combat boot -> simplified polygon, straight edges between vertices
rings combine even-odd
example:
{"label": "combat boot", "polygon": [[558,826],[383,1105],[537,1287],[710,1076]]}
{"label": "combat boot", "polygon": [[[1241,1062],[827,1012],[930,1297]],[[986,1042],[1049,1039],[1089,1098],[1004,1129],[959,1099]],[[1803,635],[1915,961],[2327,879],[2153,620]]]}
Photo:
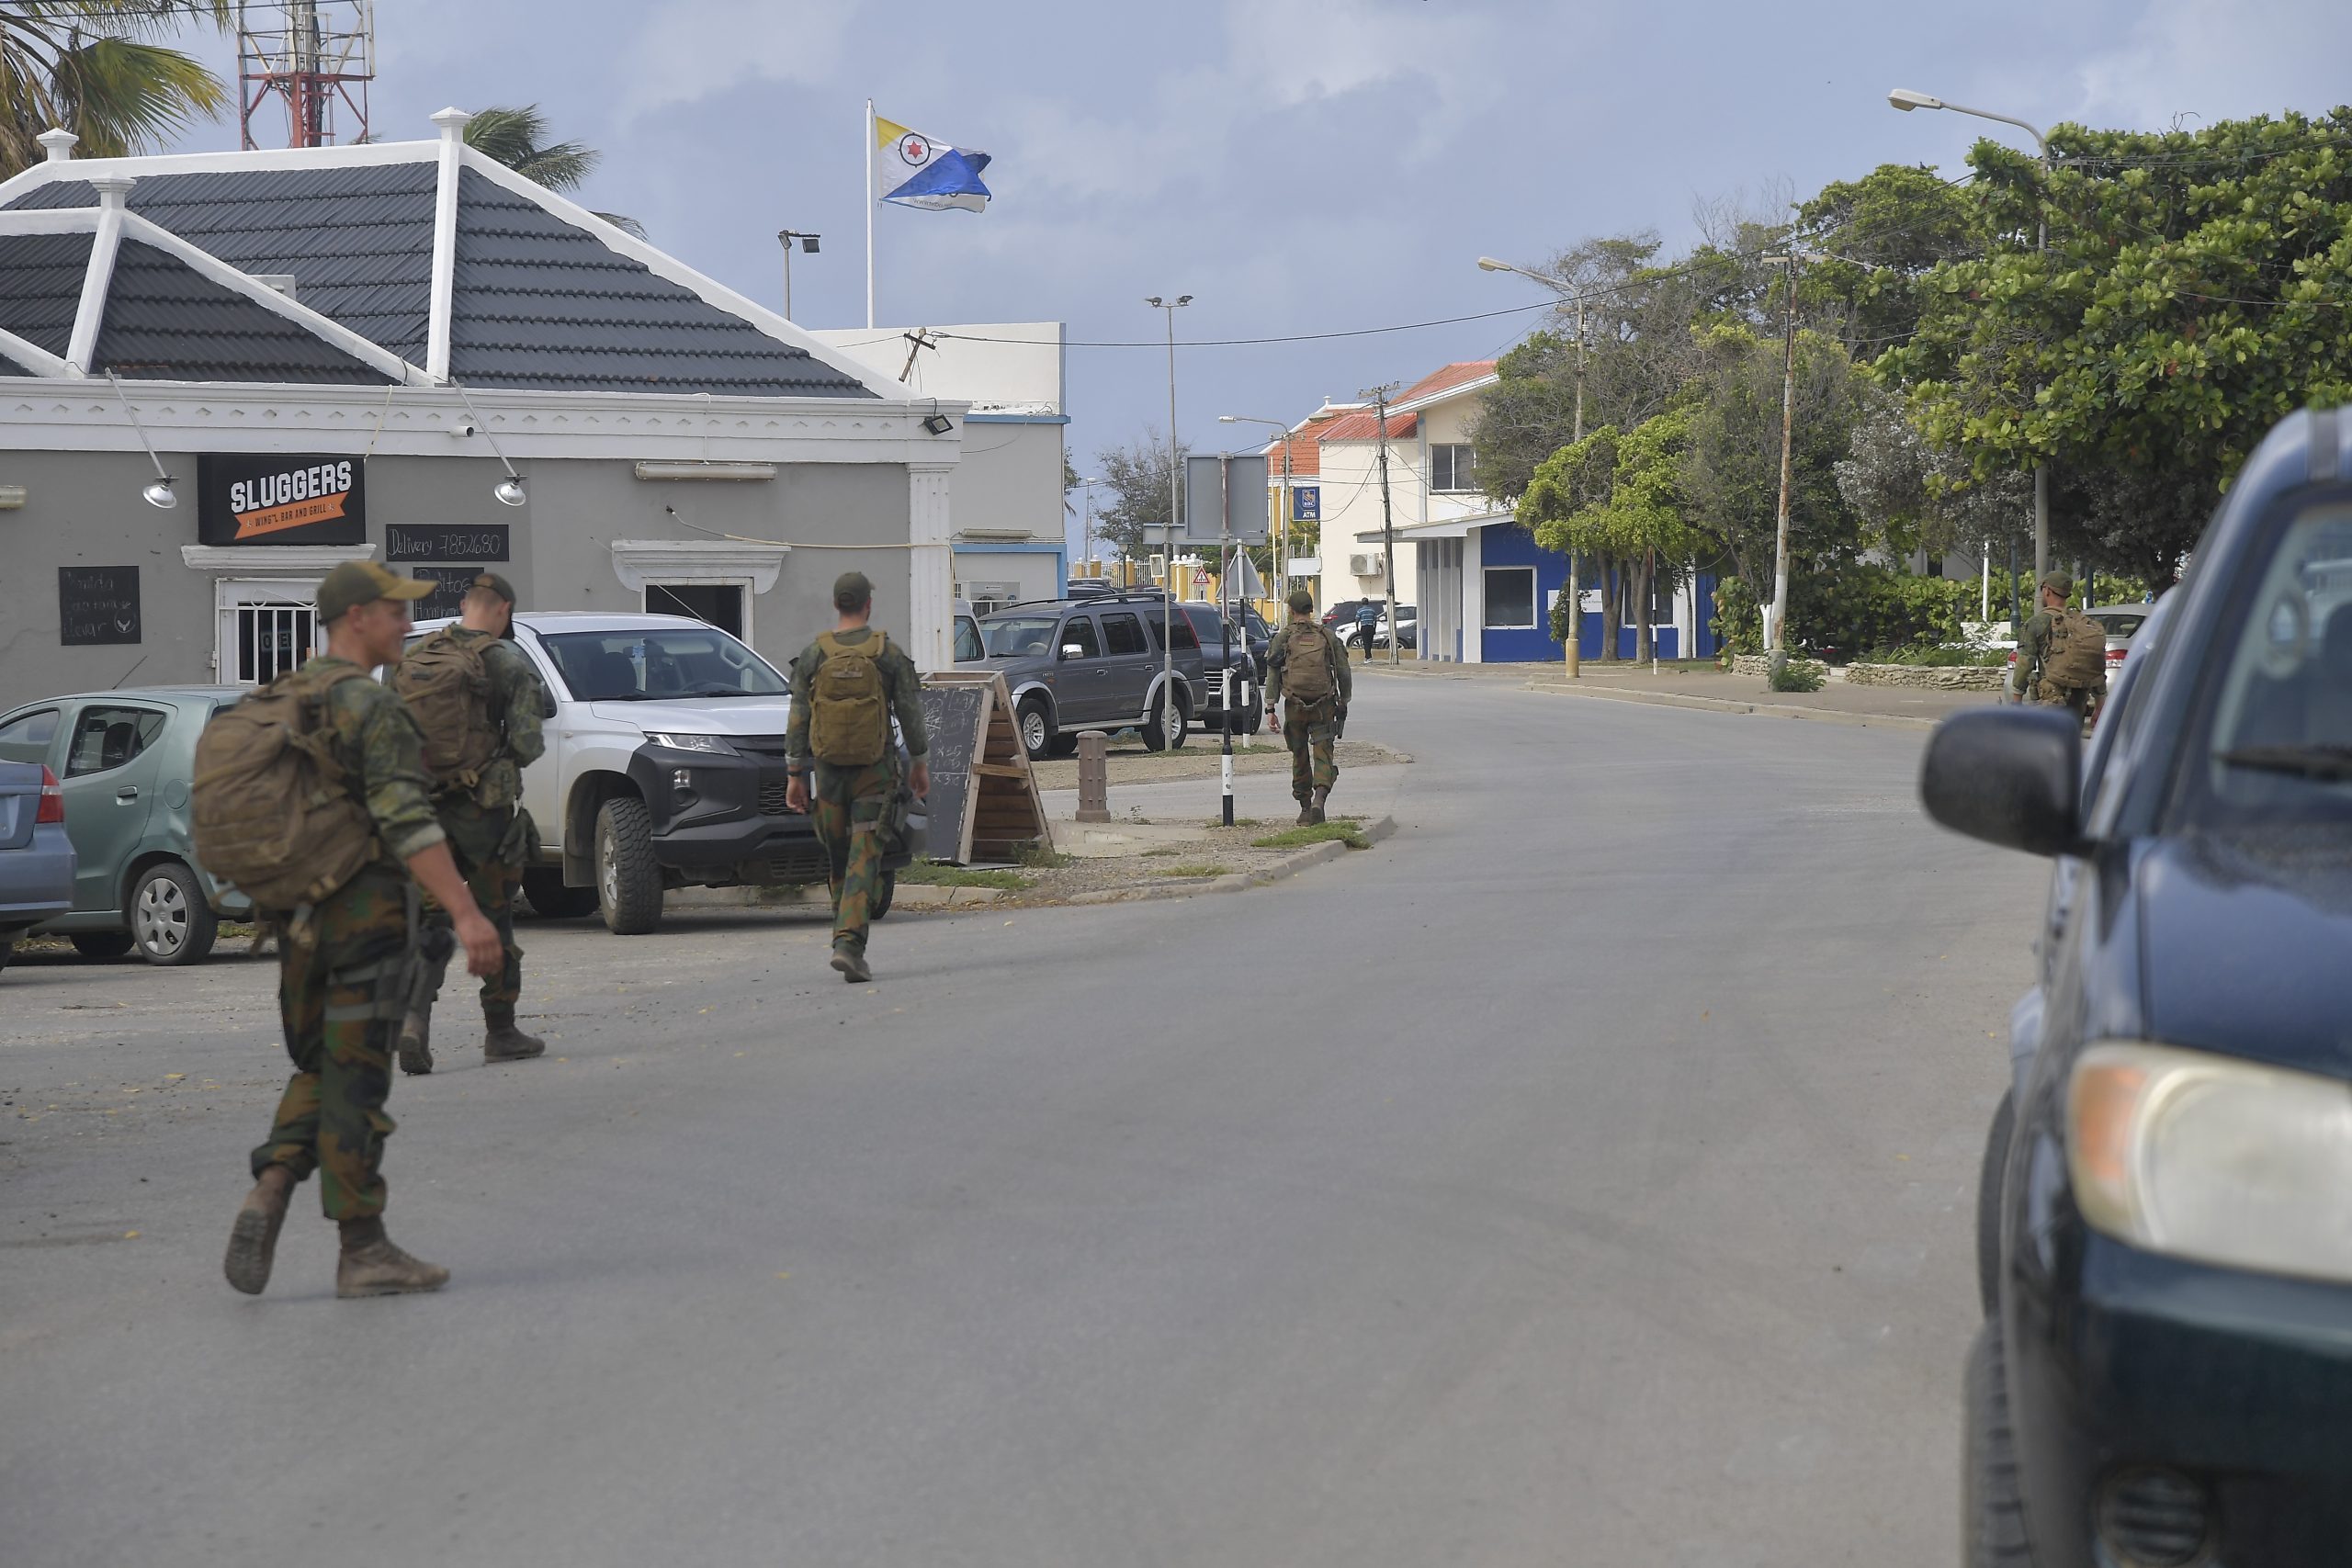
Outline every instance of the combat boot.
{"label": "combat boot", "polygon": [[872,980],[872,972],[862,953],[846,944],[833,949],[831,963],[832,967],[842,974],[847,983],[863,983]]}
{"label": "combat boot", "polygon": [[1314,790],[1311,803],[1307,808],[1311,823],[1318,825],[1326,821],[1325,805],[1329,792],[1329,786],[1320,786]]}
{"label": "combat boot", "polygon": [[342,1249],[336,1274],[336,1294],[342,1299],[436,1291],[449,1279],[449,1269],[413,1258],[388,1239],[380,1217],[339,1222]]}
{"label": "combat boot", "polygon": [[397,1061],[403,1073],[413,1076],[429,1075],[433,1069],[433,1059],[429,1045],[429,1014],[412,1011],[404,1015],[396,1042]]}
{"label": "combat boot", "polygon": [[229,1282],[241,1292],[256,1295],[264,1292],[271,1273],[275,1247],[295,1185],[294,1172],[281,1164],[266,1165],[237,1213],[224,1262],[224,1272]]}
{"label": "combat boot", "polygon": [[485,1061],[492,1063],[523,1060],[539,1055],[546,1050],[543,1039],[522,1032],[511,1021],[504,1024],[488,1027],[483,1043]]}
{"label": "combat boot", "polygon": [[1303,827],[1312,825],[1317,819],[1314,807],[1307,801],[1302,799],[1298,815],[1295,820],[1296,825]]}

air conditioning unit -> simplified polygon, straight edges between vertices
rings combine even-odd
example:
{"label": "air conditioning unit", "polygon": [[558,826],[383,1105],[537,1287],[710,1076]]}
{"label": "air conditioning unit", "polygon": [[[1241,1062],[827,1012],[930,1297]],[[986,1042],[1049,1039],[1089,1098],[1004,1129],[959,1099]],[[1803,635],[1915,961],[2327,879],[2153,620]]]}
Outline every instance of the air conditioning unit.
{"label": "air conditioning unit", "polygon": [[1349,558],[1349,569],[1353,575],[1363,577],[1379,577],[1384,575],[1384,559],[1382,552],[1374,552],[1351,554]]}

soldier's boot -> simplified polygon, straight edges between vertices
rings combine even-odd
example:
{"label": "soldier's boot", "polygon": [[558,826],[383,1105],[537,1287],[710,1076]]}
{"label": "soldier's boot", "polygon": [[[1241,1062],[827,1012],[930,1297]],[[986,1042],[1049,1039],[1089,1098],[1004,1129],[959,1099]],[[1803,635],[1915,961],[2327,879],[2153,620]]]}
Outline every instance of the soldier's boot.
{"label": "soldier's boot", "polygon": [[293,1171],[282,1165],[266,1166],[237,1213],[224,1262],[224,1272],[229,1282],[241,1292],[257,1295],[263,1292],[271,1274],[276,1243],[296,1183]]}
{"label": "soldier's boot", "polygon": [[863,983],[872,980],[872,972],[862,953],[845,943],[834,947],[831,960],[831,967],[842,974],[846,983]]}
{"label": "soldier's boot", "polygon": [[545,1040],[521,1032],[511,1021],[504,1023],[487,1026],[483,1047],[485,1061],[492,1063],[524,1060],[540,1055],[545,1050]]}
{"label": "soldier's boot", "polygon": [[1319,786],[1314,790],[1312,799],[1307,810],[1312,824],[1323,824],[1326,820],[1325,806],[1329,793],[1329,786]]}
{"label": "soldier's boot", "polygon": [[433,1069],[433,1059],[429,1044],[429,1012],[410,1011],[404,1015],[396,1041],[396,1056],[402,1072],[412,1076],[429,1075]]}
{"label": "soldier's boot", "polygon": [[1299,814],[1296,818],[1296,825],[1301,827],[1312,825],[1317,819],[1314,807],[1309,800],[1301,799]]}
{"label": "soldier's boot", "polygon": [[437,1291],[449,1278],[449,1269],[417,1259],[388,1240],[380,1217],[340,1221],[341,1249],[336,1276],[336,1295],[350,1298]]}

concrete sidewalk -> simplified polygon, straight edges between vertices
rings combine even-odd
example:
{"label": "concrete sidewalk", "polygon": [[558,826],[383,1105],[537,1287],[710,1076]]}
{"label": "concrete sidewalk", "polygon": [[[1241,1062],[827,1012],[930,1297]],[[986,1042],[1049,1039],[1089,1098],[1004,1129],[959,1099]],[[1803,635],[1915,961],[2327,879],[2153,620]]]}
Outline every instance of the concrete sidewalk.
{"label": "concrete sidewalk", "polygon": [[1900,687],[1856,686],[1835,681],[1812,693],[1773,693],[1761,678],[1713,670],[1664,666],[1654,675],[1647,665],[1585,663],[1580,680],[1569,681],[1562,665],[1401,662],[1393,668],[1376,661],[1359,667],[1358,674],[1374,679],[1457,680],[1510,683],[1552,694],[1833,722],[1928,729],[1949,713],[1996,702],[1997,694]]}

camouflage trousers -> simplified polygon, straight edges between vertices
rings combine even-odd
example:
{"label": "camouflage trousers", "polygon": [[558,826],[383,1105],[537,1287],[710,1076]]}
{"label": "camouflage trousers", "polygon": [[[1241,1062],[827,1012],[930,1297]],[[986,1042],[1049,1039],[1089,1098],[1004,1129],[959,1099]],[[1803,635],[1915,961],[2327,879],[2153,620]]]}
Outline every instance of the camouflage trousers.
{"label": "camouflage trousers", "polygon": [[810,775],[810,816],[818,839],[828,852],[831,869],[829,884],[833,905],[833,946],[862,953],[865,949],[872,901],[881,877],[884,851],[881,831],[898,781],[895,759],[888,758],[865,766],[845,767],[813,761]]}
{"label": "camouflage trousers", "polygon": [[[520,881],[518,844],[521,831],[528,829],[527,818],[513,806],[485,807],[461,796],[435,802],[454,859],[478,907],[498,930],[505,957],[499,974],[481,978],[480,993],[485,1023],[492,1030],[513,1025],[520,992],[522,951],[514,937],[514,898]],[[450,916],[428,897],[424,904],[425,923],[446,929],[454,927]],[[436,1000],[447,959],[433,977],[433,997]]]}
{"label": "camouflage trousers", "polygon": [[2079,718],[2086,718],[2096,699],[2104,694],[2093,689],[2061,686],[2046,679],[2035,681],[2030,698],[2035,704],[2069,708]]}
{"label": "camouflage trousers", "polygon": [[1315,789],[1329,790],[1335,784],[1338,773],[1334,755],[1337,705],[1334,696],[1305,701],[1293,697],[1285,703],[1283,733],[1292,757],[1293,796],[1303,805],[1309,803]]}
{"label": "camouflage trousers", "polygon": [[255,1178],[270,1164],[283,1165],[300,1180],[320,1174],[323,1212],[336,1221],[380,1215],[387,1190],[379,1172],[385,1140],[396,1126],[384,1109],[390,1091],[393,1038],[399,1022],[398,986],[410,952],[409,891],[406,875],[379,862],[313,908],[311,920],[280,925],[280,1006],[287,1049],[296,1069],[285,1088],[268,1139],[251,1153]]}

